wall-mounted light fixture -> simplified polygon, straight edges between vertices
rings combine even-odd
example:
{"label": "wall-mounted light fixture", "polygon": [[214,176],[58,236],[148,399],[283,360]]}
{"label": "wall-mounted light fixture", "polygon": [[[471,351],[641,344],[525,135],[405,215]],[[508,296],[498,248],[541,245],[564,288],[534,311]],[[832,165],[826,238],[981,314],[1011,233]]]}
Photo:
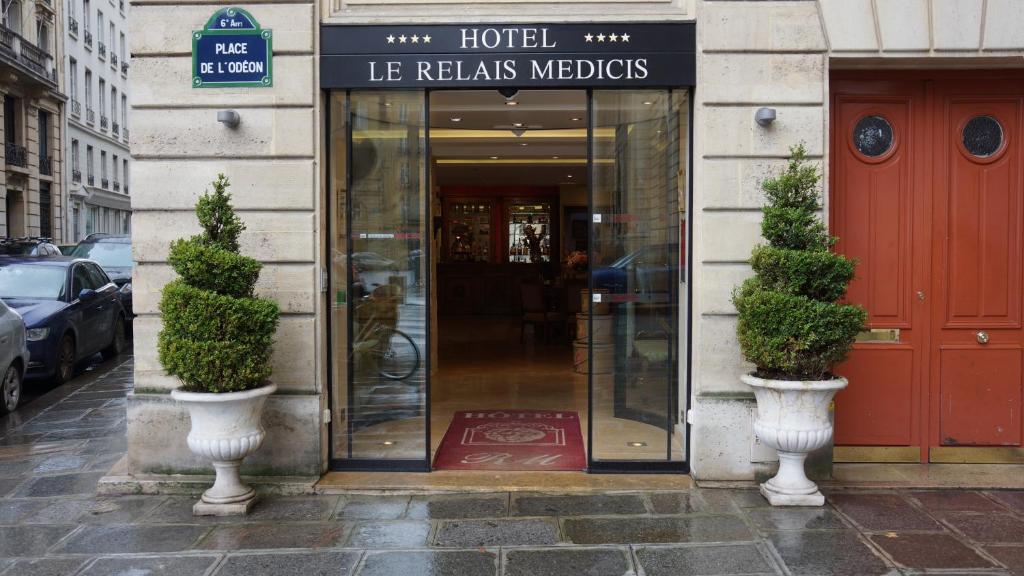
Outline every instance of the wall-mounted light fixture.
{"label": "wall-mounted light fixture", "polygon": [[221,110],[217,112],[217,121],[224,124],[231,129],[236,128],[240,123],[240,115],[235,110]]}
{"label": "wall-mounted light fixture", "polygon": [[776,120],[776,111],[774,108],[766,107],[760,107],[755,113],[755,120],[757,124],[763,127],[769,126]]}

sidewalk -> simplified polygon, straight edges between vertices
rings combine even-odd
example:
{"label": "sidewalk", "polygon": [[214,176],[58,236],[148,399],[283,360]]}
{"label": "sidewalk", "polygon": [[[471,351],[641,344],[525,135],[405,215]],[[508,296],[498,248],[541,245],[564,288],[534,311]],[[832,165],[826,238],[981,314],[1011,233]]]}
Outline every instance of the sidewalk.
{"label": "sidewalk", "polygon": [[170,576],[285,575],[593,576],[635,574],[658,576],[763,574],[822,575],[916,574],[939,569],[944,574],[1024,574],[1024,491],[986,491],[828,490],[829,505],[822,509],[773,509],[753,490],[704,489],[575,495],[506,492],[431,496],[374,496],[340,495],[265,497],[247,519],[194,518],[191,514],[193,498],[178,496],[95,496],[96,482],[124,454],[124,395],[131,385],[131,358],[107,363],[25,406],[24,410],[0,420],[0,576],[145,574]]}

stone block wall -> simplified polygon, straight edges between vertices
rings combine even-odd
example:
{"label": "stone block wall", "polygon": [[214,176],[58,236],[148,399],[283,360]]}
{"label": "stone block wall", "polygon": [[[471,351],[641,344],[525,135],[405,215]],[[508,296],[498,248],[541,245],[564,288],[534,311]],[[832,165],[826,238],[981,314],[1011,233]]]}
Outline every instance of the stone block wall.
{"label": "stone block wall", "polygon": [[[189,426],[188,416],[167,394],[180,383],[163,373],[157,358],[156,341],[161,325],[158,309],[161,289],[175,274],[166,261],[170,241],[198,232],[193,204],[220,172],[230,178],[234,205],[247,227],[241,238],[241,251],[265,263],[256,292],[279,302],[282,312],[273,355],[273,380],[280,390],[268,402],[264,421],[269,431],[267,442],[258,453],[246,461],[243,473],[277,476],[310,476],[321,472],[323,383],[318,372],[320,333],[317,311],[321,308],[318,273],[319,261],[319,100],[314,53],[318,35],[314,3],[305,1],[239,4],[274,34],[274,85],[270,88],[191,88],[191,31],[201,29],[221,4],[187,2],[171,5],[158,1],[140,0],[132,3],[132,113],[134,258],[138,263],[133,281],[135,312],[135,391],[129,398],[129,472],[136,474],[206,473],[209,467],[192,456],[184,442]],[[236,130],[216,122],[217,110],[235,109],[242,119]]]}

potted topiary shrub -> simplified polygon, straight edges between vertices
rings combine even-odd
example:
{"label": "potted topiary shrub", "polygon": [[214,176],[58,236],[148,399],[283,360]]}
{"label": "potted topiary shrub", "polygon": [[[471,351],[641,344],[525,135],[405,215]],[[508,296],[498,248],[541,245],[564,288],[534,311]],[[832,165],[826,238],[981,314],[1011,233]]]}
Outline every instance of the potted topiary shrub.
{"label": "potted topiary shrub", "polygon": [[238,237],[245,227],[233,210],[227,190],[230,181],[221,173],[213,184],[213,191],[199,198],[195,211],[204,232],[191,238],[175,240],[170,246],[169,262],[179,277],[164,286],[160,304],[163,326],[158,339],[159,359],[166,372],[181,379],[182,386],[172,391],[172,397],[187,407],[192,422],[186,442],[194,453],[212,461],[216,475],[215,484],[204,493],[193,509],[195,515],[245,514],[255,501],[255,490],[240,481],[239,469],[243,459],[261,446],[266,436],[260,418],[266,397],[277,389],[268,379],[271,374],[270,353],[279,317],[278,305],[270,300],[254,297],[254,287],[261,269],[261,263],[239,253]]}
{"label": "potted topiary shrub", "polygon": [[791,148],[791,158],[784,173],[761,184],[768,201],[763,210],[762,235],[769,243],[755,247],[750,262],[755,274],[734,291],[733,301],[739,313],[737,332],[743,356],[757,367],[755,372],[741,378],[755,390],[758,414],[753,430],[764,443],[778,451],[780,464],[778,474],[760,486],[761,493],[774,505],[822,505],[825,499],[804,472],[804,462],[809,452],[825,445],[833,435],[828,409],[835,392],[847,386],[847,379],[832,374],[832,369],[846,357],[867,316],[859,306],[839,303],[854,275],[855,262],[831,251],[836,239],[830,235],[816,212],[820,209],[819,174],[816,167],[808,163],[803,145]]}

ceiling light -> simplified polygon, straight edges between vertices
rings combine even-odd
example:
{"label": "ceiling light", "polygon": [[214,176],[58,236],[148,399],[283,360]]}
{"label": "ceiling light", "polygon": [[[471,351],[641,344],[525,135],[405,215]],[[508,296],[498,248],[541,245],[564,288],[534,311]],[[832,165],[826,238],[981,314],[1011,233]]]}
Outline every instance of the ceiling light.
{"label": "ceiling light", "polygon": [[559,159],[559,156],[552,156],[552,159]]}
{"label": "ceiling light", "polygon": [[577,122],[581,120],[581,118],[579,117],[574,117],[570,119],[572,120],[571,121]]}
{"label": "ceiling light", "polygon": [[627,442],[627,446],[637,448],[642,447],[646,447],[648,443],[644,442],[638,441],[633,441],[631,442]]}
{"label": "ceiling light", "polygon": [[388,440],[387,441],[383,441],[381,444],[384,446],[392,446],[396,444],[398,442],[394,441]]}
{"label": "ceiling light", "polygon": [[495,160],[499,159],[499,157],[497,156],[490,156],[490,159]]}
{"label": "ceiling light", "polygon": [[528,143],[526,142],[522,142],[524,143],[520,143],[520,146],[528,146]]}
{"label": "ceiling light", "polygon": [[393,104],[390,102],[384,102],[383,105],[387,107],[389,107]]}
{"label": "ceiling light", "polygon": [[455,122],[455,123],[463,121],[461,117],[451,117],[450,120],[451,122]]}
{"label": "ceiling light", "polygon": [[524,124],[520,122],[516,122],[511,125],[514,127],[522,127],[523,125]]}
{"label": "ceiling light", "polygon": [[572,177],[573,179],[573,175],[571,174],[567,175],[567,177],[571,179]]}
{"label": "ceiling light", "polygon": [[653,101],[642,101],[643,105],[648,105],[648,106],[653,104]]}
{"label": "ceiling light", "polygon": [[518,102],[513,100],[508,100],[510,101],[506,101],[505,104],[507,106],[518,106]]}

